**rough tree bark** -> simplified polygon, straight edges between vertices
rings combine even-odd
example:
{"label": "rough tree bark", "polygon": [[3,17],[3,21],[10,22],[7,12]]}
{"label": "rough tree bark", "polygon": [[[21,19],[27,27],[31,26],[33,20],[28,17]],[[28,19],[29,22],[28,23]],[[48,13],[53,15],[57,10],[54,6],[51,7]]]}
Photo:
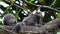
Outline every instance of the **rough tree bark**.
{"label": "rough tree bark", "polygon": [[56,34],[56,32],[60,30],[59,29],[58,27],[60,27],[60,19],[58,18],[57,18],[53,20],[40,27],[24,27],[24,32],[34,33],[38,33],[37,34],[39,33],[40,34]]}
{"label": "rough tree bark", "polygon": [[[59,28],[57,27],[60,27],[59,23],[60,25],[60,19],[58,18],[57,18],[53,20],[40,27],[28,26],[24,26],[24,31],[19,33],[23,33],[21,34],[26,33],[39,34],[37,33],[42,34],[56,34],[56,33]],[[1,27],[0,28],[5,28],[3,26]],[[6,28],[9,28],[7,25]],[[11,28],[12,30],[12,27]]]}

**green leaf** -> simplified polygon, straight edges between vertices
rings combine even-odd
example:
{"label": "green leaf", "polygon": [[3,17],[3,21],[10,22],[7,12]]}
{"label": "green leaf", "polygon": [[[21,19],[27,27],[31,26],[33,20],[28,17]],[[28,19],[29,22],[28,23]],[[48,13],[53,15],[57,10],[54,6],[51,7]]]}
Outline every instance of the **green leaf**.
{"label": "green leaf", "polygon": [[57,16],[57,18],[60,18],[60,13],[58,13]]}
{"label": "green leaf", "polygon": [[42,4],[43,2],[44,4],[44,0],[40,0]]}
{"label": "green leaf", "polygon": [[2,21],[0,21],[1,26],[2,25]]}
{"label": "green leaf", "polygon": [[34,1],[32,0],[28,1],[30,2]]}
{"label": "green leaf", "polygon": [[2,19],[0,17],[0,24],[2,24]]}
{"label": "green leaf", "polygon": [[16,0],[10,0],[10,2],[14,2]]}
{"label": "green leaf", "polygon": [[60,34],[60,30],[59,32],[56,33],[59,34]]}

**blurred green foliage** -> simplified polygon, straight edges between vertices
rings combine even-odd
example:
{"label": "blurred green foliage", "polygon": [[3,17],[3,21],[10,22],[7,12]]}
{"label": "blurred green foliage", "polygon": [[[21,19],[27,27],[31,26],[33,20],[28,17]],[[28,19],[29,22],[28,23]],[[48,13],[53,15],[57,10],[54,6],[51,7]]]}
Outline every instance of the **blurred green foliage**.
{"label": "blurred green foliage", "polygon": [[60,13],[58,13],[57,16],[57,18],[60,18]]}
{"label": "blurred green foliage", "polygon": [[60,30],[59,32],[56,33],[59,34],[60,34]]}
{"label": "blurred green foliage", "polygon": [[[5,7],[3,5],[0,5],[0,9],[2,9],[4,13],[3,14],[2,13],[0,14],[1,15],[0,18],[3,18],[4,15],[8,13],[11,13],[14,14],[18,22],[18,20],[20,21],[20,19],[21,19],[29,15],[29,14],[32,13],[34,10],[37,10],[40,9],[43,10],[42,12],[44,12],[44,15],[46,15],[43,17],[43,19],[42,19],[44,23],[48,22],[52,20],[51,16],[53,16],[54,20],[55,18],[60,18],[60,13],[58,13],[58,12],[60,12],[60,0],[26,0],[27,1],[27,3],[23,2],[23,0],[21,0],[19,1],[19,0],[1,0],[0,2],[2,1],[3,2],[9,5],[9,6]],[[50,10],[50,8],[44,9],[43,7],[42,9],[36,6],[34,6],[34,5],[42,5],[42,6],[48,6],[53,8],[59,10],[58,12],[54,11],[54,10]],[[2,24],[2,20],[0,20],[0,24]],[[57,34],[60,34],[60,32],[57,32]],[[14,11],[16,12],[14,13]],[[23,15],[22,12],[23,12]],[[39,1],[37,2],[37,1]],[[29,3],[29,2],[31,2]],[[24,11],[24,10],[26,10]],[[28,10],[30,10],[28,11]],[[19,18],[21,18],[19,19]],[[22,2],[21,1],[22,1]],[[33,4],[33,5],[32,5]],[[57,13],[57,14],[56,13]]]}
{"label": "blurred green foliage", "polygon": [[[14,14],[17,20],[19,20],[19,17],[21,18],[23,18],[27,16],[35,10],[41,9],[37,6],[33,6],[35,5],[39,5],[48,6],[58,10],[59,7],[60,9],[60,3],[59,5],[60,0],[24,0],[28,2],[27,3],[23,2],[23,0],[18,1],[20,0],[6,0],[8,1],[4,0],[0,0],[3,2],[9,5],[10,6],[5,7],[1,5],[0,4],[0,9],[2,9],[4,13],[0,15],[2,16],[0,18],[2,18],[5,14],[10,13]],[[51,16],[53,16],[54,20],[56,18],[60,18],[60,13],[58,13],[60,10],[57,12],[53,10],[49,10],[51,9],[49,8],[46,9],[42,8],[43,11],[41,12],[44,12],[45,16],[44,15],[43,20],[44,24],[46,22],[48,22],[52,20]],[[23,13],[24,16],[20,16],[19,15],[19,13],[21,13],[20,15],[22,15],[22,13],[23,11],[24,15]],[[13,12],[14,10],[15,12],[16,13]],[[22,2],[21,3],[21,1],[22,1]],[[25,11],[24,12],[24,10],[25,10]],[[29,11],[28,12],[28,10],[29,10]],[[57,13],[59,14],[56,14]]]}

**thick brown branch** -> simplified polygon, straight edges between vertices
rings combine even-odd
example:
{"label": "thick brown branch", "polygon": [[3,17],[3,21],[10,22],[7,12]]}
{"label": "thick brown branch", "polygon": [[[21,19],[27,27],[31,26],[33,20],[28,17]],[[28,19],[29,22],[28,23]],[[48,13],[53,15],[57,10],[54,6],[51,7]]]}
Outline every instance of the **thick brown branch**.
{"label": "thick brown branch", "polygon": [[18,34],[14,32],[11,32],[11,28],[12,30],[13,26],[6,26],[0,25],[0,31],[1,33],[0,34],[4,34],[2,33],[6,34],[10,33],[14,34]]}
{"label": "thick brown branch", "polygon": [[[40,27],[24,27],[24,32],[22,33],[27,32],[31,33],[35,33],[46,34],[44,33],[48,34],[49,33],[50,34],[50,33],[53,34],[55,33],[56,34],[55,28],[56,29],[57,28],[58,30],[58,25],[60,28],[59,23],[60,25],[60,19],[57,18],[53,20]],[[52,32],[53,32],[54,33],[52,33]],[[47,33],[47,32],[48,32],[48,33]]]}
{"label": "thick brown branch", "polygon": [[[22,33],[40,33],[40,34],[43,34],[47,32],[52,31],[53,32],[53,30],[55,30],[57,28],[57,29],[59,29],[57,28],[59,26],[60,27],[59,25],[60,24],[60,19],[57,18],[45,24],[46,24],[40,27],[34,27],[34,26],[24,26],[24,31]],[[0,26],[1,28],[4,28]],[[7,26],[6,26],[7,27]],[[8,28],[9,28],[9,27]],[[11,27],[10,27],[11,28]],[[54,32],[55,32],[55,31]],[[21,33],[21,32],[20,33]]]}
{"label": "thick brown branch", "polygon": [[60,25],[60,19],[57,18],[47,23],[41,27],[40,26],[40,31],[38,32],[43,33],[47,31],[52,31],[59,26],[60,28],[59,23]]}

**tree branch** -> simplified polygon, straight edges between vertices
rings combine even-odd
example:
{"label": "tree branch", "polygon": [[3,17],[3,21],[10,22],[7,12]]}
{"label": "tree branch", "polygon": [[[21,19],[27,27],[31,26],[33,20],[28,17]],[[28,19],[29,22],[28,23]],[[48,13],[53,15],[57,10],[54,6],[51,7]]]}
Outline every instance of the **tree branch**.
{"label": "tree branch", "polygon": [[[34,6],[43,8],[51,10],[58,12],[60,11],[49,6],[41,5],[37,5],[29,2],[25,0],[21,0],[27,4]],[[22,9],[25,9],[20,6],[16,4],[13,5],[16,6]],[[7,0],[5,1],[9,3],[11,3]]]}
{"label": "tree branch", "polygon": [[60,11],[49,6],[41,5],[37,5],[29,2],[25,0],[21,0],[27,4],[39,7],[48,9],[58,12]]}
{"label": "tree branch", "polygon": [[[39,34],[45,34],[45,33],[48,34],[48,33],[53,33],[53,34],[56,34],[56,31],[55,30],[59,29],[58,27],[60,27],[60,19],[59,18],[57,18],[45,24],[46,24],[40,27],[34,27],[34,26],[24,26],[24,29],[23,32],[18,32],[23,34],[23,33],[33,33],[33,34],[38,34],[39,33]],[[1,28],[4,28],[0,26]],[[7,28],[9,28],[8,26]],[[12,29],[12,28],[10,27]],[[47,32],[47,33],[46,32]]]}
{"label": "tree branch", "polygon": [[40,27],[30,27],[32,26],[28,27],[30,26],[26,27],[28,26],[24,27],[24,32],[22,33],[26,32],[24,33],[29,33],[27,32],[32,33],[38,33],[43,34],[47,33],[45,34],[51,33],[52,34],[53,31],[53,34],[56,34],[55,28],[56,30],[59,29],[58,26],[60,27],[60,19],[57,18],[53,20]]}
{"label": "tree branch", "polygon": [[11,33],[14,34],[18,34],[14,32],[12,32],[6,28],[10,27],[9,28],[12,26],[8,27],[10,26],[0,26],[0,34],[7,34]]}

